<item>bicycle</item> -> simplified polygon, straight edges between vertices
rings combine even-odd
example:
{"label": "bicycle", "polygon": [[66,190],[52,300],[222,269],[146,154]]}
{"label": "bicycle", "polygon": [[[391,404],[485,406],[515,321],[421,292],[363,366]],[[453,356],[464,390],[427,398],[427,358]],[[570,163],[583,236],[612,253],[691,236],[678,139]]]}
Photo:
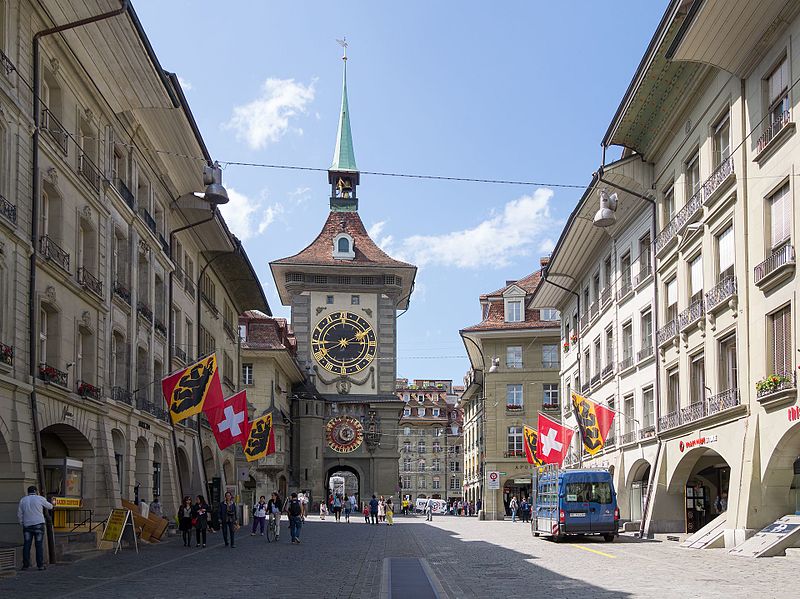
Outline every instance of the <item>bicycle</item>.
{"label": "bicycle", "polygon": [[268,542],[272,542],[277,540],[279,535],[279,521],[275,514],[270,514],[269,516],[266,534],[267,540]]}

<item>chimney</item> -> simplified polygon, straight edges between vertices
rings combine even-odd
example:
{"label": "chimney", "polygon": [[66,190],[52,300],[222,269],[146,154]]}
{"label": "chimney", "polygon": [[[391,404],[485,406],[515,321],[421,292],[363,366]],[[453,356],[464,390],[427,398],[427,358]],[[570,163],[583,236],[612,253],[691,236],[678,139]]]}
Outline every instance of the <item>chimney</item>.
{"label": "chimney", "polygon": [[540,265],[543,269],[544,268],[549,264],[550,260],[550,255],[546,255],[548,256],[542,256],[540,259]]}

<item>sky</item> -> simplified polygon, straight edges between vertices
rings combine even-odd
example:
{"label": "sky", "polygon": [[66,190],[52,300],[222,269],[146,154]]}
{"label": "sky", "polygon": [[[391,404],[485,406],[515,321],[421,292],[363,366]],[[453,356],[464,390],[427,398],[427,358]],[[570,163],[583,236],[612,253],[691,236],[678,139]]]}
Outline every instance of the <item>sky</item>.
{"label": "sky", "polygon": [[600,0],[479,2],[406,0],[401,2],[202,0],[134,0],[133,5],[164,68],[178,74],[209,151],[224,166],[224,183],[232,199],[222,212],[232,231],[242,239],[275,315],[289,317],[289,310],[279,302],[268,262],[297,253],[315,238],[328,215],[330,190],[325,172],[234,166],[227,161],[326,168],[331,165],[341,98],[342,60],[337,38],[348,40],[348,93],[356,162],[362,171],[527,181],[538,185],[503,185],[361,175],[359,213],[374,240],[392,256],[420,267],[409,310],[398,319],[398,377],[445,378],[460,383],[469,365],[458,331],[480,321],[479,296],[539,269],[539,258],[551,250],[583,189],[555,187],[551,184],[587,185],[601,161],[600,143],[667,4],[666,0]]}

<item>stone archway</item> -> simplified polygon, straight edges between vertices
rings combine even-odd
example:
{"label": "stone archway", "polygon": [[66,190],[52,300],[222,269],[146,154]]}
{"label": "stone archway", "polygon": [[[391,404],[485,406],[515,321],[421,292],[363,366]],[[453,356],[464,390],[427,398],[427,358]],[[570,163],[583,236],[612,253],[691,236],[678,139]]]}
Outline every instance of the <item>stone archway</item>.
{"label": "stone archway", "polygon": [[355,495],[357,505],[361,506],[361,502],[367,499],[362,497],[361,482],[361,475],[354,467],[347,465],[337,465],[327,469],[325,480],[325,495],[319,499],[324,502],[332,492],[331,487],[331,479],[342,479],[342,488],[347,496]]}
{"label": "stone archway", "polygon": [[800,468],[800,423],[796,423],[785,432],[776,445],[766,462],[761,487],[762,498],[757,521],[748,522],[748,527],[760,528],[781,516],[800,512],[800,476],[797,472]]}
{"label": "stone archway", "polygon": [[[683,519],[683,526],[678,528],[679,531],[692,533],[697,531],[727,509],[731,467],[722,455],[708,447],[700,447],[689,450],[677,465],[668,485],[668,494],[661,500],[674,516],[676,523]],[[718,509],[721,502],[723,509]]]}
{"label": "stone archway", "polygon": [[46,427],[40,431],[40,437],[44,461],[45,479],[45,491],[48,495],[82,497],[89,506],[94,503],[94,486],[96,465],[93,446],[85,435],[78,429],[68,424],[58,423]]}
{"label": "stone archway", "polygon": [[632,522],[640,522],[643,516],[648,489],[651,470],[651,466],[649,462],[643,458],[640,458],[635,461],[629,469],[625,480],[628,497],[627,505],[621,505],[620,508],[623,512],[626,518]]}
{"label": "stone archway", "polygon": [[[0,496],[7,498],[18,498],[24,491],[26,484],[19,463],[13,463],[6,438],[3,434],[6,430],[0,430],[0,474]],[[17,503],[10,501],[0,502],[0,542],[19,543],[19,528],[17,524]],[[27,485],[35,482],[28,481]]]}
{"label": "stone archway", "polygon": [[151,458],[150,445],[148,440],[144,437],[139,437],[136,442],[135,449],[134,484],[134,497],[135,501],[151,501],[152,481]]}

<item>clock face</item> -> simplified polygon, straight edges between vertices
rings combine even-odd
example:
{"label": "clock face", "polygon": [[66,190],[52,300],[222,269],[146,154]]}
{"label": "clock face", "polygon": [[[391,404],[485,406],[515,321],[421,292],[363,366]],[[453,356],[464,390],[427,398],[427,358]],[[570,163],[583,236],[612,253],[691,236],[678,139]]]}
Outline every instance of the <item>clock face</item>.
{"label": "clock face", "polygon": [[326,425],[326,433],[328,446],[333,450],[339,453],[349,453],[361,446],[363,439],[363,426],[359,420],[349,416],[342,416],[330,419]]}
{"label": "clock face", "polygon": [[363,370],[371,363],[375,356],[377,347],[376,338],[374,331],[368,322],[356,314],[345,311],[335,312],[324,318],[318,323],[313,332],[311,345],[314,358],[318,364],[331,373],[341,375],[349,375],[357,373]]}

